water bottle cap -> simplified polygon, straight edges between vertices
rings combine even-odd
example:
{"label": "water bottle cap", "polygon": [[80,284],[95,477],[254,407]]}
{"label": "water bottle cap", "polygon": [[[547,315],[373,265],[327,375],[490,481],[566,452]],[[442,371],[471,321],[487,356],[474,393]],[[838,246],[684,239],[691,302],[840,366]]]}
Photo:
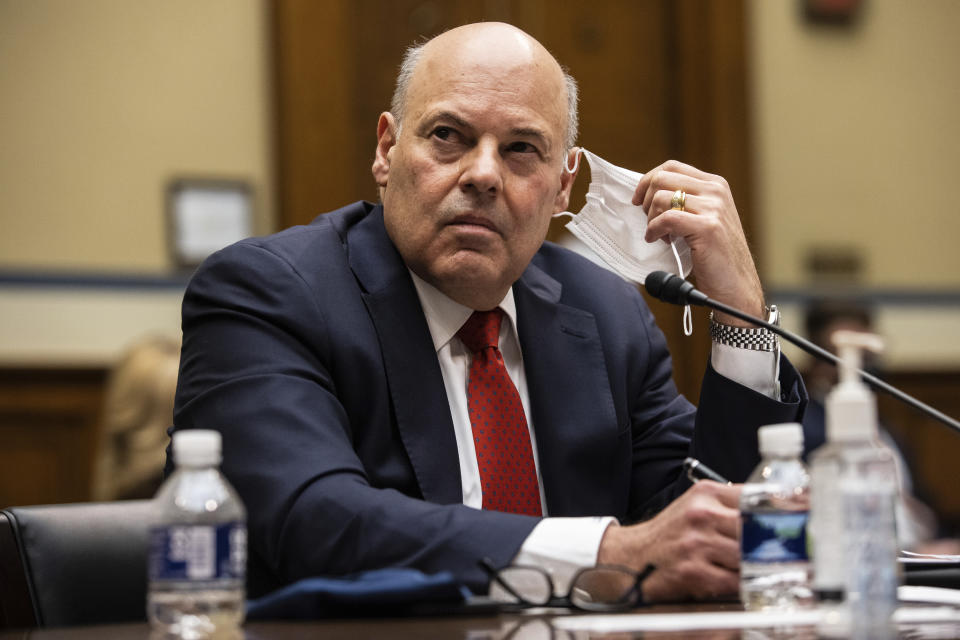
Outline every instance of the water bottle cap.
{"label": "water bottle cap", "polygon": [[803,444],[803,436],[802,425],[798,423],[783,423],[763,426],[759,430],[759,446],[761,455],[783,455],[796,456],[802,452]]}
{"label": "water bottle cap", "polygon": [[221,450],[222,438],[219,432],[211,430],[188,429],[174,432],[172,437],[174,460],[178,466],[211,466],[218,465],[221,461]]}

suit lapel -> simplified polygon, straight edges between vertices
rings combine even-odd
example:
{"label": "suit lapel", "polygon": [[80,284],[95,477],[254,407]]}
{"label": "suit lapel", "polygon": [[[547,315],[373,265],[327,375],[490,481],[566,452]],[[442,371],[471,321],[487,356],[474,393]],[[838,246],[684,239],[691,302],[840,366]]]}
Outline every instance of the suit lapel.
{"label": "suit lapel", "polygon": [[[514,288],[518,319],[518,332],[524,360],[541,474],[551,515],[582,515],[614,512],[615,505],[604,500],[614,469],[606,462],[617,448],[617,421],[599,334],[594,317],[586,311],[559,303],[561,285],[532,264]],[[378,206],[347,232],[346,243],[349,262],[364,291],[363,298],[377,331],[398,429],[424,499],[435,503],[448,504],[463,502],[457,446],[442,376],[425,318],[407,268],[384,230],[382,208]]]}
{"label": "suit lapel", "polygon": [[407,268],[386,233],[383,222],[382,207],[378,206],[349,231],[346,242],[351,267],[365,291],[363,298],[377,331],[398,429],[424,498],[428,501],[441,504],[462,502],[460,473],[455,435],[441,372],[427,324]]}
{"label": "suit lapel", "polygon": [[518,332],[523,355],[540,470],[550,515],[565,516],[612,513],[616,503],[614,496],[607,497],[615,470],[610,463],[616,450],[619,429],[599,334],[594,316],[583,310],[559,303],[561,285],[532,264],[514,288],[518,321]]}

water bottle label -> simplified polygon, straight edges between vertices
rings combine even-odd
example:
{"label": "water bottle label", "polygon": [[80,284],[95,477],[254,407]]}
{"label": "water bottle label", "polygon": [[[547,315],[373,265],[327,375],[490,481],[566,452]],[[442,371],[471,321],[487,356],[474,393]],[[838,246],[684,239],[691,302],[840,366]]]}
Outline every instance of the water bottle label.
{"label": "water bottle label", "polygon": [[808,561],[806,542],[806,528],[808,515],[808,511],[742,513],[742,561],[763,563]]}
{"label": "water bottle label", "polygon": [[151,528],[149,575],[151,580],[199,580],[244,579],[246,564],[246,527],[241,523],[229,523],[218,525],[172,525]]}

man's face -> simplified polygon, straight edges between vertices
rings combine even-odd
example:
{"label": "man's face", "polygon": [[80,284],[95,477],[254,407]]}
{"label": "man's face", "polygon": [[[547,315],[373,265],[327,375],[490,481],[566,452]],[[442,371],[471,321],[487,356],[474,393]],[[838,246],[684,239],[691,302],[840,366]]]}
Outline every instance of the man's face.
{"label": "man's face", "polygon": [[383,114],[378,125],[377,157],[372,168],[382,193],[387,231],[411,270],[452,298],[473,308],[486,309],[497,305],[513,282],[517,280],[545,238],[552,213],[566,209],[573,176],[563,171],[566,118],[566,94],[559,68],[517,37],[506,43],[469,43],[448,47],[427,45],[411,83],[403,123],[396,123],[391,114]]}

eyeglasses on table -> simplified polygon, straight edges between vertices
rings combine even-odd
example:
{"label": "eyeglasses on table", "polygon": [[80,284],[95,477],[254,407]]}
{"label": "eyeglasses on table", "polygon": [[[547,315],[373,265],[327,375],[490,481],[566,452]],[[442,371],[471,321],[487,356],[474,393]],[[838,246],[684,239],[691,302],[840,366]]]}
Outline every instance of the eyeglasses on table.
{"label": "eyeglasses on table", "polygon": [[621,565],[602,565],[581,569],[572,577],[567,595],[556,596],[553,580],[543,568],[533,566],[513,565],[497,569],[488,558],[484,558],[478,562],[491,579],[516,600],[515,604],[531,607],[535,606],[564,607],[594,612],[621,611],[643,605],[642,590],[643,581],[656,569],[652,563],[639,572]]}

